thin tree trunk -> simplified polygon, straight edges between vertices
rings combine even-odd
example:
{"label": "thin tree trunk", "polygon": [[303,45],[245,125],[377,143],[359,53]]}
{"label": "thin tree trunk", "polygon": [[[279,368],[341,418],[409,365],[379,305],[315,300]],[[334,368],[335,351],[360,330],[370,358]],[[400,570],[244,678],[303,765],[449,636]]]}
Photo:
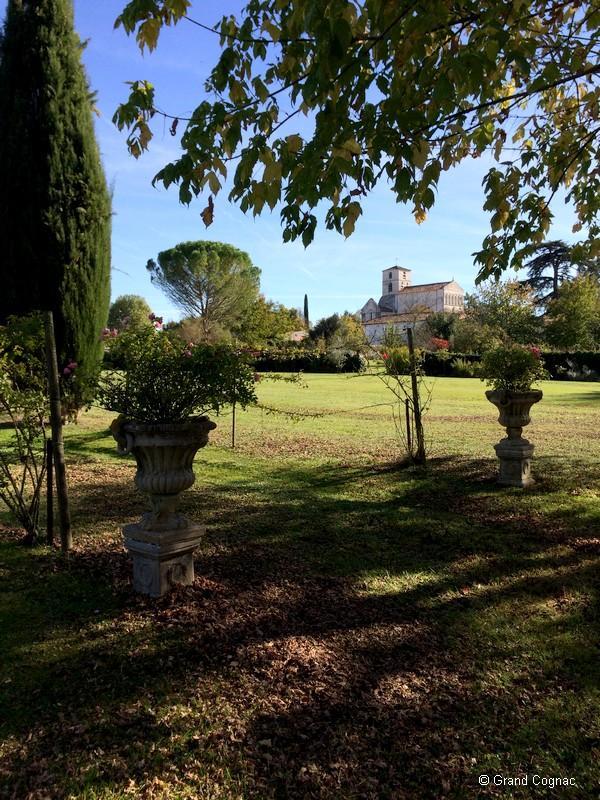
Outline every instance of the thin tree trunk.
{"label": "thin tree trunk", "polygon": [[61,547],[64,553],[72,549],[72,538],[68,497],[68,492],[62,432],[62,418],[56,347],[52,311],[44,313],[45,325],[45,338],[50,400],[50,410],[52,437],[52,445],[54,460],[59,515]]}
{"label": "thin tree trunk", "polygon": [[415,462],[421,464],[426,464],[426,459],[424,433],[422,423],[421,410],[418,383],[416,361],[414,350],[413,331],[410,327],[407,330],[408,345],[410,358],[410,370],[412,391],[415,432],[417,447],[415,458]]}

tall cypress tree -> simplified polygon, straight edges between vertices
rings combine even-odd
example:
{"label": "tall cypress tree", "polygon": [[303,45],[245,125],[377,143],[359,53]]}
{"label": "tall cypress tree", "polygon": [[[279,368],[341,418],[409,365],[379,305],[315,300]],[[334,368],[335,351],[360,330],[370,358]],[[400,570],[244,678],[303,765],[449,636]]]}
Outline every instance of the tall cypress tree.
{"label": "tall cypress tree", "polygon": [[303,314],[304,318],[307,328],[310,327],[309,317],[308,302],[308,297],[306,293],[304,296],[304,307]]}
{"label": "tall cypress tree", "polygon": [[0,240],[3,249],[0,258],[0,322],[12,314],[24,314],[37,309],[51,309],[54,313],[60,365],[75,360],[79,398],[84,398],[101,356],[100,332],[107,320],[110,292],[110,235],[111,205],[92,123],[93,100],[81,60],[82,44],[74,30],[72,0],[9,0],[0,46]]}

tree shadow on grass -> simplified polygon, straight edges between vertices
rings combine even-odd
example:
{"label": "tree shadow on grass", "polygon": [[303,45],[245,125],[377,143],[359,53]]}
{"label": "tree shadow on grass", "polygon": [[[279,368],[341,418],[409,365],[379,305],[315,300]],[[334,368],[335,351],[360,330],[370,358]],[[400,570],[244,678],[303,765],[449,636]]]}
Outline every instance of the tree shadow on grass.
{"label": "tree shadow on grass", "polygon": [[[198,555],[196,584],[156,601],[131,597],[126,586],[128,565],[124,555],[102,551],[76,553],[67,565],[50,558],[54,568],[36,576],[57,607],[56,625],[49,636],[39,628],[24,632],[12,654],[38,694],[10,693],[5,729],[19,744],[2,759],[7,796],[63,796],[83,790],[124,792],[130,781],[149,797],[202,796],[276,798],[480,797],[476,776],[487,769],[516,774],[539,761],[550,770],[575,770],[585,797],[595,784],[588,723],[598,682],[598,545],[592,505],[587,519],[567,528],[558,508],[540,513],[534,494],[503,493],[495,488],[493,462],[437,461],[426,475],[386,468],[296,466],[257,476],[240,476],[218,487],[200,486],[183,501],[186,512],[209,523],[208,543]],[[91,494],[80,486],[74,505],[101,519],[96,486]],[[52,657],[37,663],[34,654],[55,637],[60,645]],[[74,607],[72,618],[62,619],[61,608]],[[155,783],[159,779],[171,787],[164,795]],[[115,493],[114,481],[104,486],[108,498]],[[92,602],[80,603],[78,591]]]}
{"label": "tree shadow on grass", "polygon": [[123,462],[123,456],[118,453],[115,441],[108,428],[97,431],[82,432],[78,430],[67,430],[65,434],[65,449],[70,459],[83,459],[91,461],[97,461],[100,455],[104,458]]}

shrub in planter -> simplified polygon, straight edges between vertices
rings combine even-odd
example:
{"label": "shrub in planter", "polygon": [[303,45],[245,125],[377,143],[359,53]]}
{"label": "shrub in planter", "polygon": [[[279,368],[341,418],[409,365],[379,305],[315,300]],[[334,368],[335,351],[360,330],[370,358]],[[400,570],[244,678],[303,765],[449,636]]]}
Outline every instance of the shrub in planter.
{"label": "shrub in planter", "polygon": [[133,453],[137,463],[136,486],[150,496],[152,511],[144,515],[140,523],[124,526],[125,547],[133,554],[134,587],[137,591],[154,596],[162,595],[175,583],[191,584],[194,577],[192,553],[199,543],[204,529],[193,524],[176,512],[178,494],[194,483],[193,461],[197,450],[207,444],[209,432],[217,426],[205,414],[210,411],[218,413],[222,407],[235,402],[243,408],[255,400],[254,373],[238,353],[227,347],[189,344],[170,339],[158,329],[126,331],[109,340],[112,346],[118,346],[123,370],[110,372],[101,381],[98,398],[101,405],[120,414],[110,427],[121,451]]}
{"label": "shrub in planter", "polygon": [[528,392],[531,388],[532,384],[546,378],[547,374],[538,348],[514,344],[498,347],[484,353],[481,362],[481,379],[497,391],[522,392]]}
{"label": "shrub in planter", "polygon": [[242,408],[255,401],[253,371],[240,354],[227,346],[193,345],[170,339],[157,329],[125,331],[108,341],[108,350],[117,349],[121,370],[110,370],[102,376],[98,392],[98,403],[103,407],[116,412],[126,420],[148,424],[181,422],[193,416],[213,412],[218,413],[222,407],[236,401]]}
{"label": "shrub in planter", "polygon": [[487,399],[499,409],[499,422],[507,431],[507,437],[494,446],[500,462],[499,484],[523,488],[534,482],[531,476],[531,459],[534,447],[530,442],[522,437],[522,430],[530,421],[530,408],[542,398],[542,391],[532,389],[532,385],[546,376],[539,348],[517,345],[508,345],[495,348],[484,354],[481,364],[481,378],[493,388],[485,392]]}

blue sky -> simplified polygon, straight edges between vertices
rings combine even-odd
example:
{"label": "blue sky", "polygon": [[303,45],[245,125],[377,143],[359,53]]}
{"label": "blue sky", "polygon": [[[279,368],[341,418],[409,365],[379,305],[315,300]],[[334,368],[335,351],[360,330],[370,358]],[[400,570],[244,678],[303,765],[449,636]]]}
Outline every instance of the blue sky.
{"label": "blue sky", "polygon": [[[157,106],[178,116],[191,112],[203,96],[203,83],[217,57],[219,38],[184,21],[162,33],[157,51],[141,56],[134,39],[112,26],[126,0],[75,0],[76,27],[81,38],[90,40],[83,56],[92,88],[98,92],[96,130],[108,180],[114,190],[112,296],[133,292],[145,296],[156,313],[175,320],[181,314],[150,281],[145,266],[148,259],[181,241],[197,239],[223,240],[247,252],[262,271],[261,289],[267,297],[293,307],[302,307],[304,293],[308,293],[312,321],[336,311],[357,310],[370,296],[379,297],[381,270],[396,263],[412,270],[415,284],[454,278],[468,291],[472,289],[476,272],[471,254],[478,249],[488,230],[487,216],[481,209],[483,201],[482,178],[490,164],[471,160],[441,177],[437,201],[426,222],[418,227],[407,206],[397,205],[390,190],[382,183],[363,204],[364,214],[349,240],[319,227],[313,243],[306,249],[299,243],[282,243],[278,210],[255,219],[228,202],[223,191],[217,197],[215,223],[206,230],[199,216],[206,199],[198,199],[188,208],[179,204],[176,186],[167,191],[150,186],[154,173],[178,153],[178,138],[171,137],[168,126],[156,121],[150,151],[137,161],[128,154],[124,135],[110,122],[116,106],[127,97],[126,81],[146,78],[156,86]],[[223,15],[239,10],[240,2],[195,1],[190,15],[211,26]],[[571,239],[572,214],[564,206],[555,204],[556,221],[549,237]],[[7,0],[0,0],[0,9],[4,10]]]}

